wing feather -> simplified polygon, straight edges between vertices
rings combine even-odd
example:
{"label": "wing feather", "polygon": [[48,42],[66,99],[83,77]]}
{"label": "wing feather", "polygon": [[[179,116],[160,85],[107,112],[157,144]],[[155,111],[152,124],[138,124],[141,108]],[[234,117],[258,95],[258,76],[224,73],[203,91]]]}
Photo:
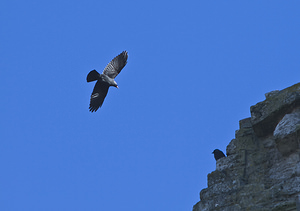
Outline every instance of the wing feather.
{"label": "wing feather", "polygon": [[114,58],[105,68],[103,72],[103,74],[107,75],[109,77],[114,79],[121,71],[127,63],[128,56],[128,52],[127,51],[123,51],[123,52]]}
{"label": "wing feather", "polygon": [[96,111],[101,107],[108,92],[109,86],[108,84],[103,82],[100,80],[98,80],[94,88],[90,99],[90,103],[89,110],[92,112]]}

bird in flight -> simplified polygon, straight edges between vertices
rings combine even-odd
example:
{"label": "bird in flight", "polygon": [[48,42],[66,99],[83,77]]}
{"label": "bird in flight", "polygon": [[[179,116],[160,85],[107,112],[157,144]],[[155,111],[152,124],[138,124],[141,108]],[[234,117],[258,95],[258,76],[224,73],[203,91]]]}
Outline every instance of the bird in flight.
{"label": "bird in flight", "polygon": [[102,105],[107,94],[109,87],[113,86],[117,88],[119,87],[114,79],[121,71],[127,63],[128,56],[128,52],[127,51],[123,51],[123,52],[110,61],[104,69],[102,74],[100,74],[95,70],[90,71],[87,76],[87,82],[97,81],[91,95],[89,109],[92,112],[96,112]]}

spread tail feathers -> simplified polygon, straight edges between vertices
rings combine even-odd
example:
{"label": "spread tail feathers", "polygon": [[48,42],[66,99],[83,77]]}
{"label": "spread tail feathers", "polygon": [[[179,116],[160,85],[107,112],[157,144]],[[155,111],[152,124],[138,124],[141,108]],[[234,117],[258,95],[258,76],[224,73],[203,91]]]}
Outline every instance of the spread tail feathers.
{"label": "spread tail feathers", "polygon": [[92,70],[92,72],[91,70],[87,76],[87,82],[91,82],[99,79],[100,74],[95,70]]}

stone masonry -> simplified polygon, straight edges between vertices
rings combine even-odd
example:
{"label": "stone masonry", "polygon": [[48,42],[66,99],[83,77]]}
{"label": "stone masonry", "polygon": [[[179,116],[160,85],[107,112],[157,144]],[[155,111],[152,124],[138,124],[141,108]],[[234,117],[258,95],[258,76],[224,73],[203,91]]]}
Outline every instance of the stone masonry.
{"label": "stone masonry", "polygon": [[216,170],[208,174],[208,187],[200,191],[200,201],[193,206],[193,211],[210,211],[214,210],[227,211],[300,211],[300,113],[300,83],[280,91],[274,91],[266,94],[266,99],[262,102],[260,102],[250,108],[251,114],[251,118],[244,119],[240,121],[240,128],[236,131],[235,138],[228,144],[226,151],[227,157],[219,159],[216,164]]}

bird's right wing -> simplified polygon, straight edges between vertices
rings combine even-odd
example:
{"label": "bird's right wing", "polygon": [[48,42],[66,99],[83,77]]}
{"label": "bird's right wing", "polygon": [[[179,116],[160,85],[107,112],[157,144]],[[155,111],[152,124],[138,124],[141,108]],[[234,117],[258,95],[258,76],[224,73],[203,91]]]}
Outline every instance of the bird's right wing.
{"label": "bird's right wing", "polygon": [[128,55],[127,51],[123,51],[123,52],[114,58],[105,68],[103,72],[103,74],[107,75],[109,77],[114,79],[121,71],[127,63]]}
{"label": "bird's right wing", "polygon": [[97,111],[102,105],[107,94],[109,87],[110,86],[106,83],[104,83],[100,80],[98,80],[94,88],[90,99],[90,103],[89,110],[92,112]]}

